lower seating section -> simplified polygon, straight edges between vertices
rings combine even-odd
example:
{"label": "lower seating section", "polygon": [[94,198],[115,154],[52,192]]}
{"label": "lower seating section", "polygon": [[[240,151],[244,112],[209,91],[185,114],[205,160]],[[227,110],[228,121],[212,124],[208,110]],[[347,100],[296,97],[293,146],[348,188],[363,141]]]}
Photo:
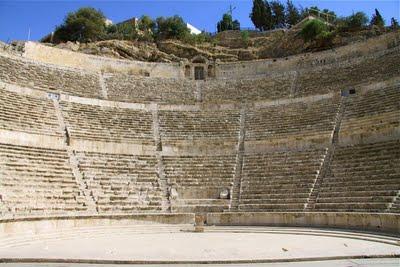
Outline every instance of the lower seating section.
{"label": "lower seating section", "polygon": [[400,140],[395,141],[340,147],[336,148],[331,167],[331,173],[325,178],[319,190],[319,194],[314,208],[319,211],[355,211],[382,212],[387,209],[400,189]]}
{"label": "lower seating section", "polygon": [[64,150],[59,150],[0,144],[0,186],[1,202],[6,206],[2,208],[6,216],[32,216],[76,214],[87,210],[85,198],[81,193],[69,165],[68,153]]}
{"label": "lower seating section", "polygon": [[348,98],[345,115],[342,122],[341,131],[350,133],[361,132],[361,133],[368,132],[378,131],[382,129],[393,128],[400,128],[400,84],[395,86],[368,91],[364,94],[357,94]]}
{"label": "lower seating section", "polygon": [[62,136],[54,108],[51,100],[38,98],[20,94],[0,89],[0,129],[46,135],[58,136]]}
{"label": "lower seating section", "polygon": [[156,168],[157,160],[154,156],[141,156],[118,154],[109,154],[85,152],[76,152],[79,164],[79,169],[83,174],[83,178],[95,201],[99,213],[123,213],[146,212],[160,211],[162,203],[162,192],[160,189]]}
{"label": "lower seating section", "polygon": [[95,141],[129,143],[133,143],[153,145],[154,142],[152,114],[148,111],[109,107],[105,107],[94,105],[81,104],[63,101],[62,100],[61,105],[67,128],[71,137],[76,138]]}
{"label": "lower seating section", "polygon": [[187,104],[194,103],[196,100],[195,94],[196,86],[195,82],[183,79],[153,78],[136,77],[132,75],[115,75],[105,78],[105,83],[108,90],[108,100],[142,103],[156,102],[161,103],[168,103],[172,104],[174,103]]}
{"label": "lower seating section", "polygon": [[246,118],[246,140],[269,140],[275,138],[300,137],[325,135],[328,138],[334,128],[335,118],[338,111],[339,98],[335,97],[310,103],[297,103],[270,107],[248,112]]}
{"label": "lower seating section", "polygon": [[237,142],[240,124],[240,116],[239,111],[222,111],[160,111],[159,115],[160,125],[160,134],[163,143],[174,143],[175,141],[203,139],[212,140],[220,140],[220,142],[232,141]]}
{"label": "lower seating section", "polygon": [[85,97],[99,98],[101,91],[98,75],[71,69],[63,69],[22,59],[22,58],[11,57],[5,56],[0,54],[0,81],[16,84],[20,86],[32,88],[49,92],[62,93]]}
{"label": "lower seating section", "polygon": [[369,82],[376,82],[398,77],[400,76],[400,68],[397,67],[400,65],[400,49],[395,48],[380,55],[373,55],[364,59],[358,59],[358,62],[343,64],[334,64],[320,68],[310,70],[306,70],[298,76],[296,83],[296,96],[319,94],[347,89],[361,83],[365,84]]}
{"label": "lower seating section", "polygon": [[305,150],[301,151],[273,152],[262,154],[246,154],[244,157],[241,187],[241,193],[239,203],[239,210],[244,211],[303,211],[311,190],[321,166],[325,150]]}
{"label": "lower seating section", "polygon": [[204,102],[215,102],[219,103],[224,102],[251,102],[260,100],[275,99],[289,97],[293,78],[289,75],[284,75],[280,76],[254,79],[232,80],[226,81],[211,80],[206,82],[203,86],[202,93]]}
{"label": "lower seating section", "polygon": [[164,156],[163,159],[165,174],[169,183],[176,188],[179,195],[177,200],[172,203],[172,211],[181,212],[194,212],[217,211],[221,211],[228,208],[229,203],[229,199],[220,199],[220,193],[224,190],[230,190],[233,181],[235,169],[235,156],[226,155],[222,156]]}

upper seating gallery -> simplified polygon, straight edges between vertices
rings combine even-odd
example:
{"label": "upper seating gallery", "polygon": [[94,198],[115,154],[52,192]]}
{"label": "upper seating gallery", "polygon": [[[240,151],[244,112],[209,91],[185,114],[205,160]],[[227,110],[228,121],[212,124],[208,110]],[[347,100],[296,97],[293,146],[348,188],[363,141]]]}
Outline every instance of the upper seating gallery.
{"label": "upper seating gallery", "polygon": [[116,101],[139,103],[184,104],[207,103],[231,103],[248,102],[307,96],[339,91],[363,83],[382,81],[400,77],[400,49],[397,47],[365,56],[319,66],[295,69],[270,76],[252,78],[223,80],[209,80],[202,82],[183,79],[179,79],[152,77],[142,77],[125,74],[105,74],[101,83],[100,74],[83,70],[68,68],[62,68],[46,64],[39,63],[19,57],[0,54],[0,81],[49,92],[54,92],[90,98],[103,98]]}

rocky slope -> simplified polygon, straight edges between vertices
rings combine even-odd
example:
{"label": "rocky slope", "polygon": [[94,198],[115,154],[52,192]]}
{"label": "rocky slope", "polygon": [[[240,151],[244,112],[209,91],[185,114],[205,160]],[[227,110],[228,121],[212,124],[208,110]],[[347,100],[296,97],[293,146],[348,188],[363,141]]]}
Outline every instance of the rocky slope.
{"label": "rocky slope", "polygon": [[361,32],[341,34],[337,35],[329,47],[321,47],[312,43],[304,43],[302,39],[299,35],[299,29],[293,29],[291,30],[278,30],[266,33],[254,32],[249,32],[247,37],[243,36],[243,32],[233,31],[228,31],[220,33],[213,37],[210,42],[194,45],[183,43],[177,40],[168,40],[154,43],[135,41],[111,40],[82,44],[69,42],[64,44],[60,44],[55,47],[61,48],[89,54],[122,59],[126,59],[153,62],[178,62],[186,59],[190,60],[195,56],[200,55],[213,60],[217,59],[224,62],[249,60],[284,57],[301,53],[320,50],[327,49],[344,45],[382,34],[381,31],[374,29]]}

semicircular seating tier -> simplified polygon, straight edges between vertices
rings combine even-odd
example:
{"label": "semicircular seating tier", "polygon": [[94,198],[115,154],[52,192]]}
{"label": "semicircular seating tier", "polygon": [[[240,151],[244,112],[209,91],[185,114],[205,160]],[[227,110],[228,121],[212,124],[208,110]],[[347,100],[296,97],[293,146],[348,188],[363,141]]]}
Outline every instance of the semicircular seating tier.
{"label": "semicircular seating tier", "polygon": [[372,55],[341,62],[252,79],[196,81],[146,77],[142,78],[119,74],[103,74],[39,63],[14,56],[0,54],[0,218],[71,215],[151,213],[218,212],[310,212],[400,212],[400,68],[400,50],[395,47]]}

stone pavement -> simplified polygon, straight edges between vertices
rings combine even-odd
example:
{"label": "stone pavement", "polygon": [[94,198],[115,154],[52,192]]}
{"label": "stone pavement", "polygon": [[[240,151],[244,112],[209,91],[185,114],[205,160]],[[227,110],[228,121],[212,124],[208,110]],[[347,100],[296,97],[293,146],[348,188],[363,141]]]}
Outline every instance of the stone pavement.
{"label": "stone pavement", "polygon": [[[256,267],[398,267],[400,264],[400,259],[386,258],[380,259],[363,259],[341,260],[306,262],[277,263],[268,263],[246,264],[211,264],[206,266],[213,267],[245,267],[249,266]],[[122,265],[107,264],[108,265],[96,264],[73,264],[67,263],[63,264],[57,263],[45,263],[41,264],[21,263],[0,263],[0,267],[29,267],[33,266],[44,267],[116,267]],[[166,267],[188,267],[203,266],[205,265],[189,264],[167,264],[161,266]],[[130,264],[122,266],[126,267],[132,267],[143,266],[143,265]],[[161,265],[154,265],[145,265],[147,267],[156,267]]]}
{"label": "stone pavement", "polygon": [[95,232],[77,230],[73,235],[60,237],[55,235],[54,238],[41,239],[36,236],[34,240],[17,240],[14,245],[12,242],[0,249],[0,258],[64,259],[77,259],[97,263],[104,261],[122,261],[126,263],[148,262],[168,262],[172,263],[187,262],[233,263],[239,261],[270,261],[318,259],[337,259],[373,256],[385,256],[400,255],[400,247],[397,239],[389,238],[387,240],[367,237],[346,232],[339,234],[330,235],[305,229],[300,229],[284,232],[256,232],[251,226],[247,232],[234,232],[234,230],[214,228],[203,233],[183,232],[136,232],[131,229],[121,228],[99,234]]}

